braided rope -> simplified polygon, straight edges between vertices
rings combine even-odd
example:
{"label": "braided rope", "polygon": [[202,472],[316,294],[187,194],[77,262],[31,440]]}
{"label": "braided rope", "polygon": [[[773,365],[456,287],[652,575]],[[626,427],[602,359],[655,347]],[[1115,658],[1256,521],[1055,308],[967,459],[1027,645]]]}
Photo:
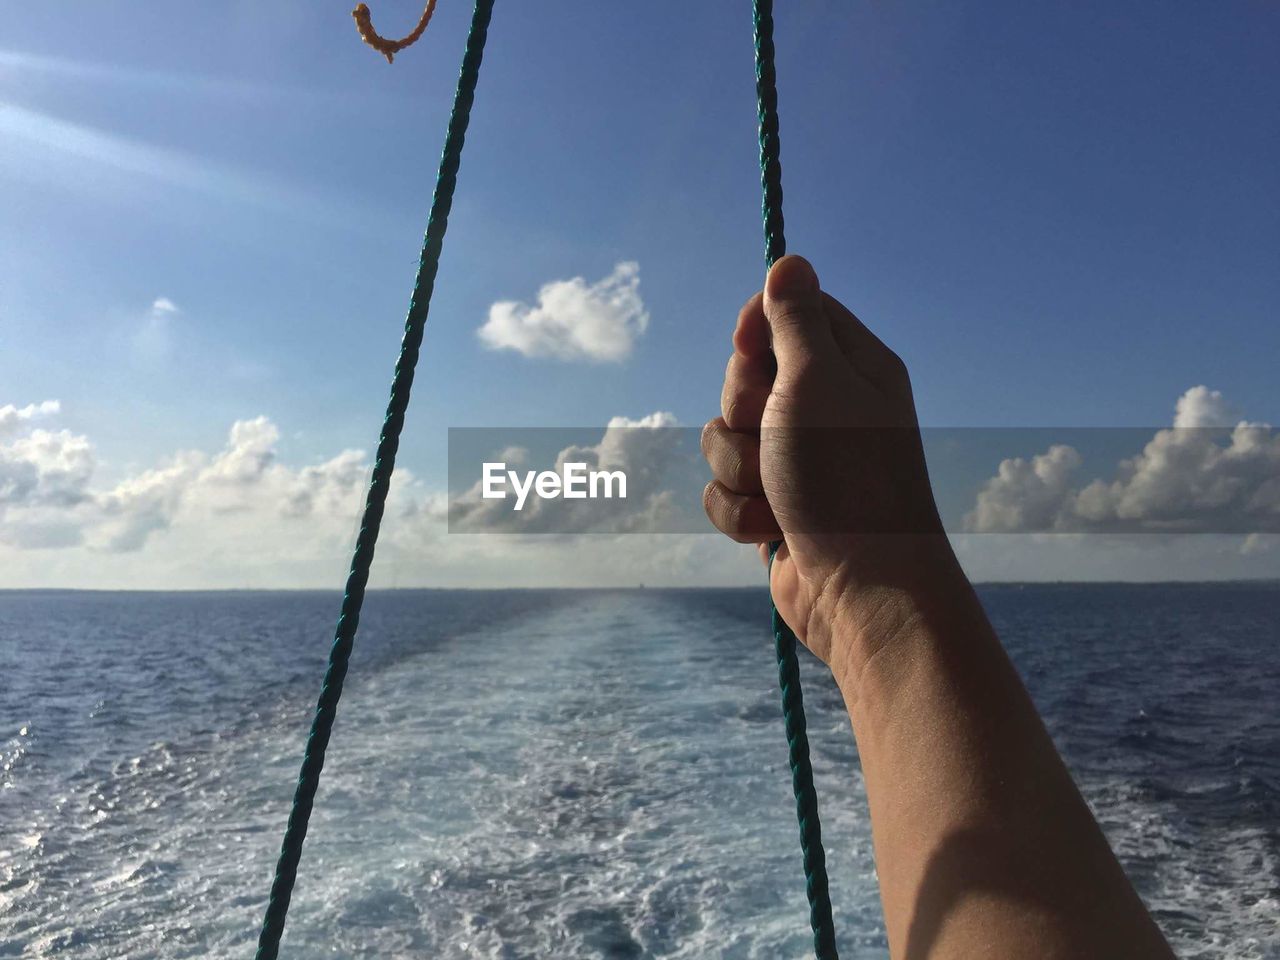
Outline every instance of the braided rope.
{"label": "braided rope", "polygon": [[[771,607],[784,721],[800,836],[816,960],[838,960],[816,792],[811,765],[797,651],[797,637],[778,612],[775,604]],[[769,267],[785,254],[785,243],[782,198],[779,126],[773,36],[772,0],[754,0],[754,22],[763,219],[766,263]],[[770,543],[770,565],[781,543]]]}
{"label": "braided rope", "polygon": [[389,488],[435,282],[494,0],[477,0],[447,131],[418,269],[362,519],[326,671],[308,739],[256,952],[256,960],[276,960],[311,812],[349,662]]}
{"label": "braided rope", "polygon": [[429,23],[434,12],[437,0],[428,0],[426,7],[419,21],[411,33],[399,40],[389,40],[379,35],[373,26],[369,7],[364,3],[359,3],[352,13],[356,23],[358,31],[365,43],[384,55],[389,63],[393,62],[394,54],[415,43],[422,35]]}

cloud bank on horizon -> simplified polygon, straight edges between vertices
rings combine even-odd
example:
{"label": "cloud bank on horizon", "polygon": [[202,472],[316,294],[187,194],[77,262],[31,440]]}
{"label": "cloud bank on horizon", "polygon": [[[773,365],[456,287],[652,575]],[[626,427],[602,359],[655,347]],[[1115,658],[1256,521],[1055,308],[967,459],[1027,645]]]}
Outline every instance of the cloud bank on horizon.
{"label": "cloud bank on horizon", "polygon": [[[225,446],[217,452],[179,451],[153,468],[131,474],[109,488],[95,484],[99,464],[94,446],[87,436],[35,425],[60,411],[58,400],[36,405],[0,408],[0,424],[9,424],[10,439],[0,436],[0,543],[21,550],[58,550],[84,548],[97,553],[131,553],[144,550],[154,536],[179,524],[204,529],[212,540],[243,525],[240,520],[265,513],[303,521],[349,511],[361,494],[368,469],[362,452],[345,450],[325,463],[293,470],[277,462],[275,446],[280,434],[272,422],[263,416],[233,423]],[[414,478],[408,473],[400,477],[401,490],[414,490]]]}
{"label": "cloud bank on horizon", "polygon": [[[279,462],[279,428],[265,416],[234,422],[220,450],[181,450],[149,469],[136,471],[109,485],[100,481],[102,463],[91,439],[51,423],[62,410],[57,400],[36,404],[0,407],[0,587],[160,588],[337,588],[352,546],[372,464],[362,450],[346,450],[316,465],[292,466]],[[701,583],[722,584],[760,582],[756,559],[715,536],[670,537],[629,534],[580,538],[446,536],[446,492],[429,489],[408,470],[396,470],[378,548],[375,586],[571,586],[661,584]],[[597,445],[564,453],[639,470],[646,448],[641,433],[663,438],[674,418],[657,412],[639,419],[613,418]],[[636,500],[647,510],[661,509],[661,490]]]}
{"label": "cloud bank on horizon", "polygon": [[1114,479],[1079,480],[1083,459],[1075,447],[1060,443],[1031,458],[1006,458],[980,491],[974,508],[965,518],[965,530],[976,533],[1076,532],[1107,533],[1238,531],[1248,534],[1274,533],[1280,520],[1280,435],[1267,424],[1238,419],[1221,393],[1202,385],[1189,389],[1177,400],[1172,428],[1158,430],[1142,450],[1116,465]]}
{"label": "cloud bank on horizon", "polygon": [[[363,451],[345,450],[320,463],[296,467],[279,461],[277,426],[265,416],[236,421],[218,451],[180,450],[154,466],[103,484],[97,450],[90,438],[55,425],[63,405],[50,401],[0,407],[0,586],[206,587],[237,586],[335,586],[352,541],[371,465]],[[1160,519],[1237,511],[1280,511],[1280,442],[1262,425],[1240,421],[1225,431],[1227,443],[1213,442],[1222,432],[1193,429],[1230,423],[1230,410],[1220,393],[1196,386],[1178,400],[1173,429],[1158,430],[1141,451],[1117,465],[1115,479],[1075,483],[1081,456],[1070,446],[1058,445],[1030,459],[1006,459],[978,495],[968,521],[971,532],[1033,533],[1013,538],[976,537],[1001,546],[974,547],[974,537],[956,536],[962,557],[976,578],[1026,579],[1030,557],[1049,558],[1042,574],[1050,579],[1088,576],[1088,571],[1114,571],[1116,557],[1161,562],[1136,579],[1280,574],[1280,538],[1274,535],[1169,537],[1040,536],[1063,526],[1062,517],[1082,518],[1103,534],[1137,518]],[[396,472],[375,570],[399,585],[491,585],[746,584],[763,582],[753,554],[715,535],[553,537],[447,536],[445,492],[430,489],[409,471]],[[644,482],[647,462],[660,463],[662,442],[675,418],[658,412],[637,420],[617,416],[601,429],[600,443],[564,449],[556,463],[571,459],[634,471],[639,496],[629,508],[633,521],[663,507],[664,491]],[[537,529],[536,509],[511,531]],[[582,530],[600,529],[584,514]]]}

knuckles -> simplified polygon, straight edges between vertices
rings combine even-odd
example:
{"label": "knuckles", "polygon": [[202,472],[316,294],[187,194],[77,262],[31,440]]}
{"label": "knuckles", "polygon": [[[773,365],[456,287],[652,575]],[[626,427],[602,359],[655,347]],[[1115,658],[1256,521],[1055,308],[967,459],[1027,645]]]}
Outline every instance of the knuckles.
{"label": "knuckles", "polygon": [[773,372],[762,366],[762,359],[750,360],[739,354],[733,354],[726,369],[721,398],[721,412],[728,429],[738,431],[758,429],[773,382]]}
{"label": "knuckles", "polygon": [[713,526],[737,542],[746,544],[762,542],[776,535],[776,528],[763,497],[750,497],[732,494],[719,481],[711,481],[703,490],[703,507]]}
{"label": "knuckles", "polygon": [[701,453],[711,467],[713,474],[727,489],[736,493],[757,494],[761,492],[759,476],[759,453],[758,440],[750,434],[732,431],[723,418],[717,418],[705,424],[700,439]]}

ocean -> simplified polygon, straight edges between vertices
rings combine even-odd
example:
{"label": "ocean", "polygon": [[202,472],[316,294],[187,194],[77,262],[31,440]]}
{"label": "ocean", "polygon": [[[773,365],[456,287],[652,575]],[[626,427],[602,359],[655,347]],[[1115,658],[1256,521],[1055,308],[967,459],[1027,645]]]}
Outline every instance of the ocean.
{"label": "ocean", "polygon": [[[389,591],[369,595],[290,914],[282,956],[349,958],[804,958],[811,942],[763,590]],[[331,593],[0,593],[0,957],[251,957],[339,599]],[[1110,841],[1181,958],[1280,959],[1280,584],[1161,585],[1006,585],[981,588],[982,598]],[[841,954],[845,959],[886,956],[866,810],[852,735],[837,691],[822,666],[805,654],[802,666]]]}

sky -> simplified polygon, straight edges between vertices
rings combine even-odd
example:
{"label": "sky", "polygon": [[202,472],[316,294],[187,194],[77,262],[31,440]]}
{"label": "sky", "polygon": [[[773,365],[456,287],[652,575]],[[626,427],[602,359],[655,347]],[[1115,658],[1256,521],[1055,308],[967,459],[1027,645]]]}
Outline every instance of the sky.
{"label": "sky", "polygon": [[[103,2],[27,5],[0,42],[0,587],[334,587],[341,581],[390,380],[470,13],[464,0],[442,0],[424,38],[390,65],[358,41],[347,4],[297,0],[188,5]],[[1280,113],[1280,7],[1257,0],[1230,4],[800,3],[781,6],[775,20],[788,248],[908,362],[921,422],[932,427],[1149,427],[1154,440],[1183,407],[1212,407],[1226,422],[1280,423]],[[442,524],[448,427],[600,427],[613,421],[698,426],[715,414],[734,315],[763,279],[750,2],[630,4],[497,1],[468,137],[374,585],[449,586],[755,583],[762,577],[753,555],[713,536],[513,538],[449,535]],[[954,538],[975,579],[1196,579],[1280,575],[1275,536],[1044,535],[1002,530]],[[385,35],[407,33],[421,10],[413,0],[378,0],[373,22]],[[1027,448],[1007,471],[993,462],[990,473],[1044,480],[1049,450]],[[1118,464],[1088,463],[1079,484],[1113,475]]]}

